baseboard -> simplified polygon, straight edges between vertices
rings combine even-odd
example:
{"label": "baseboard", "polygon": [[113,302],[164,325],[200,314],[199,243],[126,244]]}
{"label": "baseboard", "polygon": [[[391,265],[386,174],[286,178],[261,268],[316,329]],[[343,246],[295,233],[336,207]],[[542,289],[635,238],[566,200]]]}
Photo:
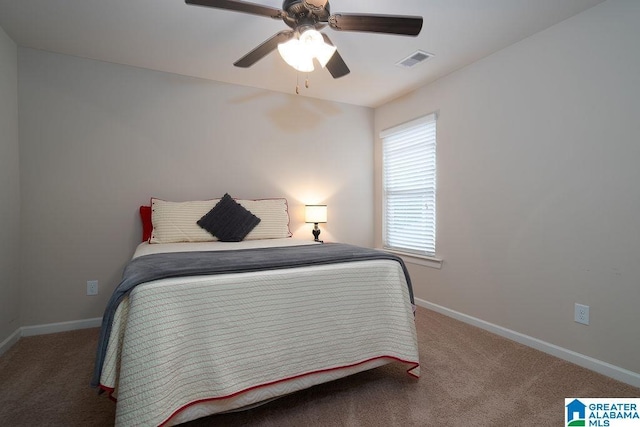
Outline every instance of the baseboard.
{"label": "baseboard", "polygon": [[17,330],[13,332],[10,336],[0,343],[0,356],[6,352],[10,348],[18,341],[21,335],[21,328],[18,328]]}
{"label": "baseboard", "polygon": [[94,318],[90,319],[84,319],[80,320],[63,322],[40,325],[28,326],[21,327],[21,336],[25,337],[30,336],[41,335],[76,330],[81,329],[92,328],[101,326],[102,318]]}
{"label": "baseboard", "polygon": [[636,387],[640,388],[640,373],[633,372],[561,347],[538,339],[479,319],[421,299],[415,298],[416,305],[423,307],[491,332],[495,334],[551,355],[599,373],[614,379]]}
{"label": "baseboard", "polygon": [[19,328],[0,344],[0,356],[14,345],[22,337],[41,335],[76,330],[89,328],[100,327],[102,322],[102,318],[93,318],[91,319],[86,319],[40,325],[26,326]]}

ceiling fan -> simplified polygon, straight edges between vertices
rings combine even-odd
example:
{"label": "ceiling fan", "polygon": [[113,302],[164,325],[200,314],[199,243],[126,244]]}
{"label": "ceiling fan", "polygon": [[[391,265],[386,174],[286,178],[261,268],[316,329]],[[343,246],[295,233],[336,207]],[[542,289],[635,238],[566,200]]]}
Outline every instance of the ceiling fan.
{"label": "ceiling fan", "polygon": [[278,32],[234,63],[236,67],[248,68],[277,48],[285,61],[298,71],[313,72],[313,58],[317,59],[324,68],[325,66],[334,78],[342,77],[350,72],[348,67],[327,35],[318,31],[327,25],[335,30],[342,31],[353,31],[415,36],[420,33],[424,19],[418,16],[330,13],[329,0],[284,0],[281,9],[238,0],[185,0],[187,4],[217,8],[269,17],[282,20],[292,29]]}

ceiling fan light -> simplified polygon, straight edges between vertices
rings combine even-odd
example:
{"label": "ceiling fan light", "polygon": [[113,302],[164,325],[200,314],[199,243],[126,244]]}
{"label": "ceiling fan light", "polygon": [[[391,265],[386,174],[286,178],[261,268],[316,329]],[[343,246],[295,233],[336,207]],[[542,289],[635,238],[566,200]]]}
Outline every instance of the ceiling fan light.
{"label": "ceiling fan light", "polygon": [[309,55],[316,58],[323,68],[324,68],[335,52],[336,51],[336,47],[330,44],[326,43],[321,33],[313,28],[310,28],[303,31],[300,35],[300,44]]}
{"label": "ceiling fan light", "polygon": [[302,31],[299,37],[300,42],[308,49],[314,49],[318,46],[324,44],[324,40],[320,32],[312,28],[309,29],[301,30]]}
{"label": "ceiling fan light", "polygon": [[287,64],[292,66],[295,62],[295,58],[297,58],[297,53],[299,50],[299,42],[296,38],[292,38],[286,42],[278,44],[278,51]]}
{"label": "ceiling fan light", "polygon": [[315,56],[319,62],[322,67],[324,68],[336,51],[337,49],[336,47],[323,42],[324,43],[316,48]]}
{"label": "ceiling fan light", "polygon": [[288,65],[301,72],[310,72],[314,70],[312,58],[313,58],[298,39],[292,38],[286,42],[278,44],[278,50],[281,56]]}
{"label": "ceiling fan light", "polygon": [[298,59],[297,66],[294,66],[295,69],[301,72],[305,72],[308,73],[314,71],[314,67],[313,63],[312,58],[308,57],[302,57]]}

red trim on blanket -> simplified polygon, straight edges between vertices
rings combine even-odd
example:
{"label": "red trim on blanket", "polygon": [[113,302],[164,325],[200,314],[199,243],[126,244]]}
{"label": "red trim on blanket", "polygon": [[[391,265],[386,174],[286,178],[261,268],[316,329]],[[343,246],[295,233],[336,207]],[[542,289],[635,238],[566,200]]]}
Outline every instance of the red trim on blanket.
{"label": "red trim on blanket", "polygon": [[[184,405],[175,411],[158,426],[161,427],[168,423],[172,418],[182,411],[189,407],[200,403],[231,398],[256,389],[296,379],[310,375],[351,368],[360,365],[380,359],[389,359],[410,365],[406,372],[411,376],[418,379],[420,376],[412,372],[421,365],[420,364],[412,361],[408,361],[392,356],[379,356],[370,359],[344,366],[317,370],[270,382],[250,387],[246,389],[224,396],[199,399]],[[113,389],[100,385],[101,388],[113,391]]]}
{"label": "red trim on blanket", "polygon": [[113,397],[114,388],[108,387],[102,384],[99,384],[99,388],[107,393],[109,399],[115,402],[117,402],[117,398]]}

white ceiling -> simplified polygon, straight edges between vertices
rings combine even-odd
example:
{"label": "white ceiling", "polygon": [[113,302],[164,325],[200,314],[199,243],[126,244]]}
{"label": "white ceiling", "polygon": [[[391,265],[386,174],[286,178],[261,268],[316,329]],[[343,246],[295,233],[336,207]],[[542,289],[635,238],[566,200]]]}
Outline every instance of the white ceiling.
{"label": "white ceiling", "polygon": [[[288,28],[282,21],[255,15],[189,5],[180,0],[0,0],[0,25],[19,46],[27,47],[213,80],[289,93],[295,93],[297,74],[274,51],[248,69],[236,68],[231,64],[278,31]],[[424,16],[423,30],[418,37],[335,31],[328,27],[322,30],[328,34],[351,70],[350,75],[334,80],[326,70],[318,69],[309,75],[310,89],[301,88],[300,95],[365,106],[375,107],[566,19],[603,1],[594,0],[331,0],[331,12],[415,15]],[[394,64],[418,49],[435,54],[432,58],[411,69],[400,68]],[[281,0],[254,0],[253,2],[277,8],[282,6]]]}

